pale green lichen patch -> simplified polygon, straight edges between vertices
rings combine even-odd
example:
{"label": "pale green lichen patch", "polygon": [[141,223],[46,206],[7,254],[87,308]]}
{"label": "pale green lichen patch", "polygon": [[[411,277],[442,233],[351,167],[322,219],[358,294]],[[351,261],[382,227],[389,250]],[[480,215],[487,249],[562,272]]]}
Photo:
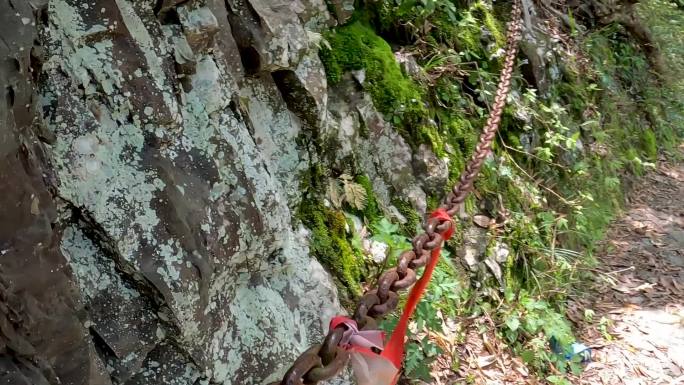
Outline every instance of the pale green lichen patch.
{"label": "pale green lichen patch", "polygon": [[[168,54],[167,45],[159,45],[151,36],[143,21],[138,15],[138,12],[131,3],[126,0],[115,0],[116,3],[120,10],[123,21],[133,39],[138,43],[138,47],[142,50],[146,60],[147,66],[147,70],[154,80],[159,90],[168,90],[170,86],[167,80],[166,75],[162,67],[162,56]],[[171,111],[177,111],[176,100],[169,91],[162,91],[164,101]],[[152,11],[149,7],[147,11]]]}
{"label": "pale green lichen patch", "polygon": [[[139,170],[140,157],[136,154],[142,147],[143,139],[139,130],[133,126],[120,126],[108,115],[108,111],[102,111],[99,130],[80,135],[74,132],[75,136],[68,135],[69,129],[65,130],[59,125],[52,128],[54,132],[61,133],[53,148],[56,155],[56,167],[62,171],[62,177],[66,182],[59,191],[64,197],[79,207],[88,207],[92,215],[105,225],[112,236],[122,241],[121,254],[130,258],[138,248],[136,238],[127,238],[130,233],[127,229],[134,227],[143,233],[147,240],[155,244],[152,230],[160,221],[150,205],[155,193],[165,185],[152,174]],[[125,209],[118,205],[107,204],[114,201],[123,202]],[[137,214],[131,219],[126,213],[131,210]],[[122,221],[126,221],[128,225],[122,226]]]}
{"label": "pale green lichen patch", "polygon": [[[65,1],[56,1],[50,4],[52,12],[55,17],[51,20],[60,27],[59,32],[74,43],[64,46],[65,53],[63,56],[65,60],[63,64],[68,72],[79,81],[88,94],[96,93],[96,86],[100,86],[105,93],[109,95],[114,93],[115,88],[120,88],[123,80],[121,72],[113,61],[111,55],[112,44],[111,40],[98,41],[90,45],[83,45],[84,41],[87,37],[108,30],[105,25],[96,26],[86,31],[78,12]],[[93,82],[92,76],[98,82]]]}
{"label": "pale green lichen patch", "polygon": [[[231,289],[227,291],[217,287],[212,296],[224,297],[229,305],[224,309],[226,320],[213,335],[210,346],[210,353],[214,360],[210,374],[218,382],[226,384],[237,384],[233,378],[245,374],[260,373],[273,380],[283,373],[274,373],[267,363],[254,359],[255,351],[270,357],[281,357],[287,359],[306,348],[310,341],[308,336],[322,332],[333,315],[337,314],[340,309],[330,309],[317,314],[308,314],[301,309],[306,309],[318,302],[318,296],[334,295],[334,288],[329,286],[314,285],[314,278],[324,278],[325,274],[320,265],[308,258],[308,250],[301,248],[301,239],[283,244],[283,254],[285,265],[279,269],[270,269],[258,274],[231,274],[234,278],[230,285]],[[306,325],[315,328],[307,330]],[[302,286],[299,282],[307,282]]]}
{"label": "pale green lichen patch", "polygon": [[[85,27],[91,14],[69,0],[54,0],[49,11],[55,13],[49,32],[52,55],[43,70],[50,75],[41,97],[49,126],[58,139],[50,148],[59,182],[57,193],[95,228],[98,246],[68,229],[61,245],[86,293],[116,289],[116,283],[89,269],[98,250],[102,247],[107,268],[113,266],[157,301],[159,318],[170,325],[169,329],[150,329],[156,339],[173,338],[174,348],[158,344],[140,371],[141,378],[162,383],[196,383],[201,378],[220,384],[253,384],[273,374],[273,357],[289,359],[322,334],[332,315],[341,312],[335,300],[336,292],[323,268],[308,255],[306,231],[292,228],[292,207],[298,203],[296,173],[307,161],[295,142],[301,124],[288,108],[272,79],[251,79],[241,92],[233,80],[243,76],[237,68],[229,68],[213,46],[205,54],[182,57],[196,64],[194,74],[184,74],[183,87],[170,87],[176,81],[169,35],[176,32],[150,24],[157,22],[150,3],[122,0],[111,2],[121,16],[116,24],[103,19],[101,25]],[[320,65],[308,45],[312,33],[271,40],[275,60],[294,66],[306,58],[295,74],[318,92],[317,107],[325,106],[325,83]],[[135,365],[139,357],[123,353],[118,359],[122,365]],[[295,25],[281,30],[304,30],[296,17],[277,27]],[[157,357],[176,348],[183,349],[183,357]],[[168,364],[188,361],[187,370]],[[206,8],[202,19],[211,20]],[[167,379],[165,371],[176,375]]]}
{"label": "pale green lichen patch", "polygon": [[296,140],[302,130],[301,122],[293,117],[292,112],[287,109],[287,105],[277,96],[279,92],[274,82],[267,78],[256,81],[247,80],[244,87],[240,90],[240,99],[244,108],[245,118],[249,120],[248,125],[256,147],[263,158],[268,162],[268,171],[282,181],[285,195],[290,202],[297,202],[300,198],[298,174],[307,167],[308,154],[299,147]]}
{"label": "pale green lichen patch", "polygon": [[116,267],[114,261],[106,257],[102,253],[91,240],[86,237],[77,227],[72,226],[65,229],[60,246],[62,252],[76,277],[82,292],[89,300],[95,299],[100,293],[108,291],[114,292],[130,300],[130,299],[139,297],[139,293],[123,284],[116,271]]}

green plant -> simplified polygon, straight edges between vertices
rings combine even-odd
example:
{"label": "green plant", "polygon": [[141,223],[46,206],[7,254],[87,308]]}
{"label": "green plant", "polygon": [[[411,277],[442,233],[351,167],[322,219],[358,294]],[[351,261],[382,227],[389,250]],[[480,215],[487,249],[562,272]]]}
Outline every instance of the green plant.
{"label": "green plant", "polygon": [[[549,53],[550,82],[541,92],[530,87],[522,76],[516,77],[494,150],[475,185],[476,194],[465,202],[466,213],[491,211],[492,217],[506,217],[505,225],[490,233],[489,245],[506,244],[511,251],[501,265],[503,282],[482,280],[471,286],[467,275],[445,258],[439,262],[425,299],[418,308],[407,354],[407,374],[428,381],[430,365],[436,352],[429,339],[430,333],[443,330],[445,318],[485,314],[495,320],[499,334],[534,368],[551,383],[566,384],[564,375],[547,376],[551,366],[563,372],[581,370],[577,357],[569,360],[549,348],[552,336],[564,352],[575,341],[562,308],[568,296],[584,278],[593,262],[592,250],[624,203],[625,180],[652,167],[660,152],[672,147],[681,135],[683,81],[677,77],[662,84],[650,71],[644,52],[617,24],[594,29],[569,13],[569,38]],[[320,51],[331,85],[340,82],[345,72],[365,70],[366,78],[362,85],[389,122],[393,124],[412,148],[424,143],[449,164],[449,185],[457,182],[488,114],[498,75],[500,48],[504,46],[503,25],[494,10],[483,1],[419,0],[388,0],[364,3],[351,24],[325,35],[330,46]],[[402,227],[385,220],[366,177],[347,181],[363,186],[368,196],[364,209],[343,202],[346,209],[364,218],[373,231],[373,239],[389,245],[390,261],[409,243],[405,236],[415,231],[421,219],[407,201],[391,201],[409,222]],[[684,35],[677,28],[684,24],[684,13],[673,13],[674,6],[663,0],[653,0],[642,4],[644,16],[652,21],[654,34],[663,44],[664,55],[674,70],[684,70]],[[394,58],[393,49],[413,54],[424,73],[414,79],[401,71]],[[609,321],[601,318],[597,326],[608,339]],[[443,194],[437,193],[427,199],[429,208],[437,205]],[[595,315],[588,310],[584,316],[590,323]],[[357,249],[360,241],[352,238],[350,244]]]}
{"label": "green plant", "polygon": [[571,382],[563,376],[557,375],[554,375],[546,377],[546,380],[550,383],[554,385],[571,385]]}
{"label": "green plant", "polygon": [[368,195],[366,189],[361,185],[353,181],[353,177],[346,174],[343,174],[336,179],[330,178],[328,185],[328,196],[331,202],[336,208],[340,209],[345,202],[353,208],[357,210],[364,210],[366,207],[368,199]]}
{"label": "green plant", "polygon": [[609,332],[609,328],[612,324],[612,321],[605,317],[601,317],[599,321],[598,329],[602,334],[603,338],[607,341],[612,341],[613,339],[612,335]]}
{"label": "green plant", "polygon": [[575,340],[568,322],[562,314],[547,301],[531,297],[526,290],[521,290],[517,296],[509,289],[506,296],[507,301],[503,313],[505,328],[503,333],[505,337],[527,364],[542,370],[549,361],[562,371],[571,364],[566,362],[564,356],[551,352],[548,341],[553,338],[563,352],[567,351]]}
{"label": "green plant", "polygon": [[404,361],[404,368],[405,372],[408,377],[418,379],[429,382],[432,380],[431,374],[430,365],[442,351],[439,347],[426,338],[422,338],[421,340],[409,342],[406,346],[406,357]]}
{"label": "green plant", "polygon": [[411,248],[411,244],[406,236],[399,233],[400,227],[383,217],[383,218],[371,225],[373,232],[372,239],[384,243],[388,245],[388,260],[389,264],[394,264],[396,261],[400,253]]}

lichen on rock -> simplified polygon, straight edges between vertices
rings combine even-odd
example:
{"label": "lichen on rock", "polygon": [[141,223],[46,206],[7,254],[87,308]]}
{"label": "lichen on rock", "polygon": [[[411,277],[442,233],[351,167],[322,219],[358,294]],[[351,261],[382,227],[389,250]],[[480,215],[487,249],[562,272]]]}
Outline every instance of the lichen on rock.
{"label": "lichen on rock", "polygon": [[[279,380],[297,355],[322,338],[333,315],[345,313],[379,269],[402,246],[459,177],[475,147],[491,101],[505,41],[501,10],[508,6],[484,1],[406,7],[396,2],[356,2],[344,0],[166,0],[154,2],[137,0],[16,0],[0,3],[0,98],[0,155],[7,165],[0,170],[0,182],[8,188],[0,207],[11,219],[0,224],[0,272],[2,336],[0,363],[12,383],[93,385],[192,384],[261,384]],[[536,269],[554,267],[548,258],[539,257],[561,221],[552,217],[559,212],[578,231],[561,235],[565,246],[590,247],[620,204],[622,168],[638,173],[656,158],[663,133],[656,128],[663,121],[651,98],[636,102],[631,88],[650,83],[638,48],[598,31],[587,36],[587,56],[561,61],[568,48],[550,24],[527,29],[521,76],[517,76],[495,147],[475,185],[477,195],[468,199],[457,217],[467,223],[473,214],[486,215],[488,229],[465,226],[448,248],[463,258],[476,275],[497,277],[497,286],[522,285],[519,258],[533,256]],[[328,190],[331,183],[353,187],[354,199],[333,199]],[[378,223],[390,224],[387,243],[371,239]],[[635,60],[625,62],[613,52],[615,47]],[[541,92],[525,91],[526,81]],[[334,384],[352,383],[344,375]]]}

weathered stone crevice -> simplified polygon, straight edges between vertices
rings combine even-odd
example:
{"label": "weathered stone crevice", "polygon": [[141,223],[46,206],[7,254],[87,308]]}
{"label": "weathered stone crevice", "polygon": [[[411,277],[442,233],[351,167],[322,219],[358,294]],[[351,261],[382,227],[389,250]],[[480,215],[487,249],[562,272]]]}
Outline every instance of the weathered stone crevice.
{"label": "weathered stone crevice", "polygon": [[[61,231],[56,225],[56,209],[46,181],[51,179],[50,165],[39,137],[43,131],[41,119],[36,119],[37,107],[33,84],[37,74],[30,72],[40,69],[38,40],[38,34],[46,1],[18,2],[1,1],[0,6],[0,86],[5,100],[0,105],[0,176],[3,192],[0,202],[0,251],[2,258],[0,265],[0,330],[0,364],[2,368],[1,381],[17,385],[66,383],[77,384],[109,384],[103,366],[85,336],[81,323],[79,297],[58,247]],[[73,373],[73,367],[82,367],[83,373]]]}
{"label": "weathered stone crevice", "polygon": [[[80,245],[87,245],[89,253],[97,254],[96,260],[90,260],[94,266],[88,268],[97,268],[102,265],[106,265],[110,278],[119,282],[128,289],[136,291],[135,295],[149,300],[144,307],[149,308],[151,313],[164,314],[163,318],[168,320],[172,319],[172,313],[165,300],[168,296],[160,291],[159,287],[139,272],[139,270],[121,255],[117,248],[115,240],[111,239],[103,227],[87,212],[59,196],[54,198],[56,202],[64,202],[59,210],[63,213],[70,213],[61,216],[56,223],[62,233],[66,229],[78,233]],[[67,254],[76,249],[63,248],[63,254]],[[170,322],[166,327],[173,329],[175,324]],[[83,272],[85,277],[88,272]],[[64,246],[64,239],[61,245]],[[72,264],[72,269],[76,266]]]}
{"label": "weathered stone crevice", "polygon": [[84,312],[83,325],[89,332],[94,348],[106,366],[113,382],[117,384],[139,384],[129,381],[145,370],[144,365],[152,352],[160,346],[173,346],[198,376],[200,372],[191,356],[186,353],[175,339],[180,332],[172,312],[158,288],[125,260],[115,249],[115,242],[109,239],[99,224],[80,209],[67,202],[61,210],[67,214],[62,216],[58,223],[63,234],[61,248],[71,269],[74,281],[80,288]]}
{"label": "weathered stone crevice", "polygon": [[320,113],[315,99],[306,89],[304,84],[299,80],[296,73],[290,70],[273,71],[271,75],[280,93],[287,104],[288,108],[296,114],[310,127],[317,127],[320,123]]}
{"label": "weathered stone crevice", "polygon": [[231,28],[231,32],[237,47],[241,63],[247,75],[254,75],[261,71],[262,65],[262,57],[256,45],[261,43],[257,38],[258,30],[260,29],[258,17],[249,3],[243,4],[241,0],[227,2],[227,19]]}

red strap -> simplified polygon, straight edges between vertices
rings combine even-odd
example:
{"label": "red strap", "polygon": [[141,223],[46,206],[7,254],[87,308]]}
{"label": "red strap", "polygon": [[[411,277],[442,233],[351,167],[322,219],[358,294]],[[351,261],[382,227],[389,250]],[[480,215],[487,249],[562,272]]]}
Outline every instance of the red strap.
{"label": "red strap", "polygon": [[331,320],[329,328],[331,331],[341,325],[345,324],[345,325],[350,322],[352,322],[356,325],[356,322],[347,317],[343,316],[336,316]]}
{"label": "red strap", "polygon": [[[381,355],[393,363],[396,368],[400,368],[403,360],[404,352],[404,341],[407,331],[409,321],[415,310],[428,285],[441,253],[441,246],[432,251],[430,260],[421,278],[412,289],[407,300],[406,305],[398,323]],[[439,218],[448,221],[453,221],[445,209],[439,209],[431,215],[431,218]],[[454,232],[453,224],[449,229],[441,235],[444,241],[450,239]]]}
{"label": "red strap", "polygon": [[378,330],[359,330],[357,323],[353,320],[347,317],[341,316],[333,318],[330,324],[330,330],[344,326],[345,331],[339,345],[347,350],[367,351],[371,354],[376,354],[370,349],[374,348],[380,351],[384,349],[385,332]]}

